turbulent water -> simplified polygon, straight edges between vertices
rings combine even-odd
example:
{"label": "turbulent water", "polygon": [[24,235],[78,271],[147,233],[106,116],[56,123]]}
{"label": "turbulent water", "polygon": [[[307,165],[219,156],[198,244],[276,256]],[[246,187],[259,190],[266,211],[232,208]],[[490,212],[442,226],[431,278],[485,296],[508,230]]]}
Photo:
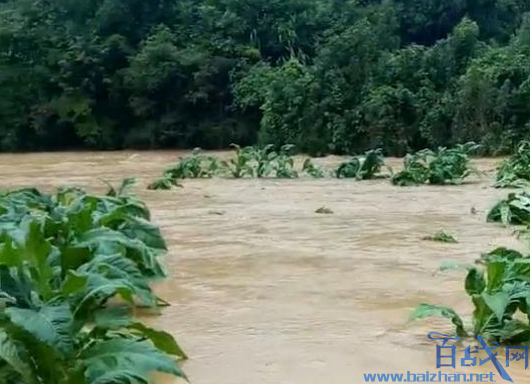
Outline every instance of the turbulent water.
{"label": "turbulent water", "polygon": [[[387,180],[360,182],[333,179],[263,180],[192,180],[184,182],[184,188],[171,191],[147,191],[144,187],[180,154],[173,152],[140,152],[0,155],[1,188],[33,185],[47,189],[63,185],[77,185],[99,193],[107,189],[104,180],[115,183],[125,177],[138,177],[135,192],[149,204],[155,222],[161,226],[171,248],[165,262],[171,277],[155,289],[173,306],[163,310],[162,316],[151,318],[154,324],[175,334],[191,358],[183,366],[194,384],[354,384],[364,382],[363,373],[396,373],[436,371],[436,345],[426,337],[428,332],[453,333],[448,322],[433,320],[410,323],[408,319],[411,309],[421,302],[448,305],[469,316],[471,308],[463,289],[463,271],[434,273],[445,259],[470,264],[483,252],[500,245],[521,248],[508,229],[485,222],[486,211],[507,191],[490,188],[492,173],[462,186],[401,188],[391,186]],[[460,368],[465,342],[457,355],[457,369],[443,368],[446,373],[497,373],[491,362],[477,368]],[[442,244],[420,240],[442,228],[459,239],[459,244]],[[515,383],[528,383],[528,374],[520,364],[507,369]],[[495,160],[481,160],[476,163],[484,171],[494,170]],[[315,214],[315,210],[324,205],[335,213],[328,215]],[[337,164],[338,158],[328,158],[316,162],[328,166]],[[505,367],[503,351],[498,356]]]}

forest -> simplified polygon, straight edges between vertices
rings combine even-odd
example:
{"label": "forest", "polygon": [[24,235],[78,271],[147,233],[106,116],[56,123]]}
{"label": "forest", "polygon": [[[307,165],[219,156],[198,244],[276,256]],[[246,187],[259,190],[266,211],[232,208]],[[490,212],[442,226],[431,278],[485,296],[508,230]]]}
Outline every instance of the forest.
{"label": "forest", "polygon": [[0,151],[30,151],[72,149],[175,148],[226,148],[232,143],[243,145],[296,145],[298,150],[311,154],[355,154],[380,147],[385,155],[401,156],[420,149],[454,145],[470,141],[479,142],[487,155],[510,153],[519,142],[530,137],[530,2],[521,0],[148,0],[0,0]]}

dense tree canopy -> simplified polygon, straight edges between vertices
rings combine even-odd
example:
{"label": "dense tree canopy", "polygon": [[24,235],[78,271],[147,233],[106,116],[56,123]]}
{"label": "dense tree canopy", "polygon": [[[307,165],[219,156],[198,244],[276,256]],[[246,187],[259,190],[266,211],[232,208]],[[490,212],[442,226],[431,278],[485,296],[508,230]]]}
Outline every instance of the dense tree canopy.
{"label": "dense tree canopy", "polygon": [[483,143],[490,153],[508,152],[517,141],[530,138],[530,15],[530,2],[521,0],[75,0],[0,0],[0,149],[5,151],[71,148],[91,148],[224,147],[231,143],[292,143],[311,153],[353,153],[380,146],[387,153],[400,155],[412,150],[473,140]]}

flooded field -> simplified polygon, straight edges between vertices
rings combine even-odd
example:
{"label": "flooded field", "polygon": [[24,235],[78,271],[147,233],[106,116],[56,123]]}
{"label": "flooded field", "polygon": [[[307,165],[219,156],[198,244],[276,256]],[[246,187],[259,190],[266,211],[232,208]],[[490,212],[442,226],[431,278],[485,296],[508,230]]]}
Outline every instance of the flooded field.
{"label": "flooded field", "polygon": [[[32,185],[49,189],[63,185],[77,185],[99,193],[107,189],[103,181],[116,182],[125,177],[138,177],[135,193],[147,202],[153,214],[153,221],[161,226],[170,246],[165,262],[171,277],[156,289],[172,305],[151,321],[175,334],[191,358],[183,365],[193,384],[354,384],[364,382],[363,373],[396,373],[436,371],[436,344],[426,338],[428,332],[452,333],[453,329],[444,321],[407,322],[410,312],[420,301],[452,306],[467,317],[471,309],[463,288],[463,273],[456,271],[433,274],[445,259],[470,264],[482,253],[498,245],[522,248],[507,228],[485,222],[486,211],[507,192],[490,188],[495,160],[481,160],[474,163],[487,174],[462,186],[401,188],[391,186],[387,180],[360,182],[333,179],[259,180],[190,180],[184,182],[184,188],[170,191],[147,191],[145,186],[179,155],[174,152],[137,152],[0,155],[1,188]],[[447,230],[459,240],[459,244],[442,244],[420,240],[439,230]],[[508,368],[515,383],[528,383],[525,366]],[[468,371],[458,368],[457,373],[497,372],[491,363]],[[315,162],[329,167],[340,159],[329,157]],[[314,211],[324,205],[335,213],[321,216]]]}

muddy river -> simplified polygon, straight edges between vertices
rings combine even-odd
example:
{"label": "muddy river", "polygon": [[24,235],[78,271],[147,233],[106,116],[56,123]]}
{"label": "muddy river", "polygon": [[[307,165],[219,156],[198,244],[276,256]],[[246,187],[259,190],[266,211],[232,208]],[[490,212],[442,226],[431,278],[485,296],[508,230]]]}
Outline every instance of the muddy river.
{"label": "muddy river", "polygon": [[[49,189],[61,185],[78,185],[101,193],[107,188],[102,181],[116,182],[125,177],[138,177],[136,193],[148,203],[155,222],[161,226],[170,246],[165,262],[171,277],[156,289],[172,306],[150,321],[176,335],[191,358],[183,365],[193,384],[354,384],[364,382],[364,373],[436,372],[436,343],[427,339],[427,332],[452,333],[453,329],[446,321],[430,320],[412,323],[408,321],[410,310],[422,301],[452,306],[468,318],[471,308],[463,289],[463,272],[434,273],[444,260],[472,263],[481,253],[500,245],[521,248],[508,229],[484,222],[487,210],[507,192],[490,188],[496,160],[481,160],[474,163],[488,174],[462,186],[401,188],[391,186],[387,180],[360,182],[333,179],[261,180],[192,180],[184,182],[184,188],[171,191],[147,191],[144,187],[178,156],[176,152],[126,152],[94,153],[73,153],[0,155],[1,188],[33,185]],[[445,244],[423,241],[422,237],[443,229],[458,238],[459,244]],[[441,369],[449,373],[498,373],[489,362],[479,368]],[[515,383],[530,383],[529,375],[522,365],[507,369]],[[331,157],[315,161],[329,167],[340,159]],[[316,214],[315,210],[324,205],[335,213],[327,215]]]}

